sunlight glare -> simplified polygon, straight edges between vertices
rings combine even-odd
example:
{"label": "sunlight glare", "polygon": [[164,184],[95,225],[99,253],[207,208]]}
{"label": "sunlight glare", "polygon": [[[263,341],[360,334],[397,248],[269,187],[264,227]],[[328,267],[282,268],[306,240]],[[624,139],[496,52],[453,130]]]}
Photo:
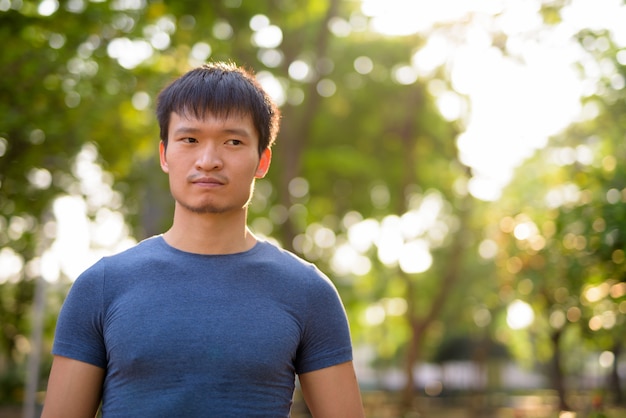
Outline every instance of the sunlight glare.
{"label": "sunlight glare", "polygon": [[311,68],[307,62],[300,60],[295,60],[289,65],[288,69],[288,73],[291,78],[297,81],[305,81],[311,78],[312,72]]}
{"label": "sunlight glare", "polygon": [[405,244],[402,248],[399,260],[399,265],[402,271],[408,274],[413,274],[422,273],[428,270],[432,266],[433,260],[428,243],[425,240],[419,239]]}
{"label": "sunlight glare", "polygon": [[[53,204],[53,211],[57,224],[57,233],[56,238],[50,249],[58,261],[61,270],[69,277],[74,279],[95,260],[89,256],[88,251],[90,246],[89,233],[89,221],[87,217],[87,207],[85,201],[79,196],[64,196],[55,200]],[[56,266],[50,259],[46,264],[42,266],[42,274],[44,278],[58,279],[58,274],[45,270],[49,266],[55,270]]]}
{"label": "sunlight glare", "polygon": [[400,316],[405,315],[408,309],[408,305],[406,299],[399,297],[394,297],[390,298],[386,298],[381,301],[386,313],[386,315],[391,316]]}
{"label": "sunlight glare", "polygon": [[528,221],[517,224],[514,229],[513,234],[517,240],[527,240],[538,233],[538,229],[535,223],[529,220]]}
{"label": "sunlight glare", "polygon": [[249,24],[250,28],[254,31],[258,31],[269,26],[270,26],[270,21],[268,17],[259,13],[251,18]]}
{"label": "sunlight glare", "polygon": [[457,55],[452,71],[452,79],[455,90],[470,96],[472,112],[469,116],[467,130],[459,136],[457,142],[461,160],[476,171],[476,178],[483,182],[474,181],[470,186],[472,193],[478,197],[499,197],[499,192],[512,178],[514,168],[518,166],[536,150],[545,146],[549,137],[566,127],[580,109],[580,90],[575,87],[577,83],[573,69],[554,58],[549,51],[531,51],[526,65],[522,66],[493,48],[483,50],[467,47]]}
{"label": "sunlight glare", "polygon": [[[575,35],[584,29],[606,30],[618,47],[626,47],[626,6],[619,0],[609,0],[598,3],[594,0],[574,0],[561,10],[562,22],[554,25],[545,25],[540,14],[542,0],[446,0],[435,2],[420,0],[361,0],[361,11],[370,21],[371,29],[389,37],[420,33],[428,42],[413,53],[411,63],[418,77],[433,77],[438,68],[446,71],[456,93],[467,96],[467,106],[448,97],[437,101],[441,114],[448,120],[458,120],[465,127],[458,140],[460,160],[476,173],[468,184],[469,193],[483,200],[496,200],[500,197],[502,188],[510,182],[514,170],[537,150],[546,146],[549,137],[557,134],[582,115],[581,97],[595,94],[601,76],[611,80],[614,89],[623,88],[626,81],[614,68],[604,68],[582,49]],[[506,43],[500,47],[494,38],[500,33],[506,34]],[[581,66],[587,79],[581,80],[575,65]],[[626,53],[622,53],[621,61],[626,61]]]}
{"label": "sunlight glare", "polygon": [[257,55],[260,61],[267,67],[271,68],[275,68],[282,64],[284,59],[284,55],[281,50],[273,49],[260,49]]}
{"label": "sunlight glare", "polygon": [[320,224],[314,223],[307,226],[307,234],[311,235],[312,239],[316,246],[325,249],[333,248],[336,243],[336,236],[333,230]]}
{"label": "sunlight glare", "polygon": [[264,48],[270,49],[278,47],[282,43],[283,39],[283,35],[282,31],[278,26],[274,25],[269,25],[271,26],[264,27],[258,30],[253,34],[252,38],[253,44],[259,47]]}
{"label": "sunlight glare", "polygon": [[417,71],[412,66],[408,65],[400,65],[392,68],[392,74],[393,80],[402,85],[409,85],[414,83],[417,81],[418,75]]}
{"label": "sunlight glare", "polygon": [[439,193],[435,192],[429,192],[421,201],[418,207],[407,212],[400,217],[401,225],[401,229],[404,236],[410,239],[413,239],[426,233],[434,226],[440,216],[444,206],[443,199]]}
{"label": "sunlight glare", "polygon": [[616,42],[618,47],[626,47],[626,25],[623,24],[626,20],[626,6],[622,0],[606,0],[602,1],[592,0],[574,0],[565,6],[561,12],[563,20],[575,31],[587,28],[594,30],[601,30],[608,29],[612,34],[612,38]]}
{"label": "sunlight glare", "polygon": [[52,182],[52,175],[47,169],[43,168],[33,168],[28,172],[27,177],[31,185],[37,189],[42,190],[48,189]]}
{"label": "sunlight glare", "polygon": [[225,20],[221,19],[217,19],[212,29],[212,33],[215,38],[222,40],[227,40],[231,39],[234,33],[233,27]]}
{"label": "sunlight glare", "polygon": [[[119,252],[137,243],[130,235],[122,213],[117,210],[122,206],[120,194],[112,190],[112,177],[98,163],[98,152],[95,146],[86,144],[76,157],[72,171],[78,183],[68,186],[70,194],[64,195],[55,199],[52,206],[52,213],[55,219],[50,235],[54,240],[45,253],[41,256],[39,269],[43,278],[51,282],[57,281],[62,275],[73,281],[88,267],[103,256]],[[95,215],[92,221],[88,215]]]}
{"label": "sunlight glare", "polygon": [[436,2],[421,0],[362,0],[361,9],[364,15],[371,17],[371,26],[373,30],[391,36],[405,36],[430,29],[435,22],[448,22],[463,18],[469,9],[468,4],[475,5],[477,1],[459,0],[440,0]]}
{"label": "sunlight glare", "polygon": [[17,282],[20,277],[20,273],[23,269],[24,263],[23,257],[12,249],[13,248],[5,247],[0,250],[0,265],[3,267],[0,270],[0,284],[3,284],[7,282]]}
{"label": "sunlight glare", "polygon": [[335,274],[339,276],[345,276],[351,274],[358,276],[366,275],[371,269],[371,260],[367,257],[359,253],[355,248],[348,244],[343,244],[337,247],[336,247],[330,261],[330,267]]}
{"label": "sunlight glare", "polygon": [[344,19],[334,16],[336,17],[331,18],[328,24],[329,29],[335,36],[340,37],[346,37],[352,32],[352,28],[349,22]]}
{"label": "sunlight glare", "polygon": [[96,215],[95,221],[91,230],[91,239],[95,245],[106,248],[113,247],[121,240],[129,234],[125,224],[124,219],[121,213],[107,208],[101,208]]}
{"label": "sunlight glare", "polygon": [[204,62],[209,58],[212,53],[212,47],[208,43],[204,42],[197,42],[192,46],[190,53],[190,62],[196,65],[199,65]]}
{"label": "sunlight glare", "polygon": [[609,284],[605,282],[597,286],[588,286],[583,292],[584,297],[588,302],[592,303],[596,303],[608,296],[610,292],[610,288]]}
{"label": "sunlight glare", "polygon": [[39,5],[37,10],[38,12],[41,16],[50,16],[55,13],[58,9],[59,8],[59,4],[57,0],[43,0]]}
{"label": "sunlight glare", "polygon": [[445,37],[440,34],[435,34],[428,39],[425,46],[419,49],[411,58],[411,62],[413,66],[417,71],[419,76],[426,77],[431,77],[434,73],[436,69],[447,61],[450,54],[451,54],[449,42]]}
{"label": "sunlight glare", "polygon": [[336,84],[331,80],[329,79],[322,79],[317,83],[316,90],[320,96],[325,97],[331,97],[336,92],[337,88]]}
{"label": "sunlight glare", "polygon": [[525,302],[518,299],[510,304],[507,309],[507,315],[506,319],[507,323],[511,329],[516,330],[524,329],[531,325],[534,320],[534,313],[531,306]]}
{"label": "sunlight glare", "polygon": [[615,356],[613,352],[607,351],[603,351],[600,355],[598,360],[601,367],[609,369],[608,368],[612,367],[615,361]]}
{"label": "sunlight glare", "polygon": [[276,78],[271,72],[267,71],[260,71],[256,76],[257,80],[272,98],[278,106],[282,106],[286,100],[286,95],[285,90],[282,85],[279,79]]}
{"label": "sunlight glare", "polygon": [[362,220],[360,216],[352,215],[350,221],[344,220],[347,231],[347,242],[343,247],[349,247],[354,254],[343,248],[343,257],[354,260],[357,254],[364,254],[375,246],[379,261],[387,266],[398,267],[407,274],[417,274],[427,271],[432,266],[433,260],[431,249],[441,245],[451,230],[453,221],[446,213],[446,201],[437,191],[429,191],[425,194],[413,196],[409,205],[412,209],[400,216],[392,214],[385,217],[379,222],[370,218]]}
{"label": "sunlight glare", "polygon": [[48,282],[53,283],[59,280],[61,273],[61,269],[59,263],[59,259],[52,250],[46,250],[42,255],[39,260],[39,264],[40,274],[42,278]]}
{"label": "sunlight glare", "polygon": [[355,70],[360,74],[364,75],[368,74],[372,71],[374,66],[373,62],[370,57],[365,56],[361,56],[357,58],[354,61],[353,65]]}
{"label": "sunlight glare", "polygon": [[366,219],[349,227],[348,232],[348,239],[351,246],[361,253],[366,253],[374,244],[380,231],[379,225],[377,221],[373,219]]}
{"label": "sunlight glare", "polygon": [[494,240],[488,239],[484,239],[479,245],[478,251],[481,258],[486,260],[493,259],[497,256],[499,249],[498,244]]}
{"label": "sunlight glare", "polygon": [[394,265],[398,262],[404,243],[401,226],[400,219],[397,215],[391,215],[384,218],[381,224],[381,231],[376,243],[378,250],[378,259],[384,264],[389,266]]}
{"label": "sunlight glare", "polygon": [[465,104],[461,97],[457,94],[451,91],[447,91],[442,93],[437,97],[436,101],[437,107],[442,116],[448,121],[452,121],[459,120],[465,112]]}
{"label": "sunlight glare", "polygon": [[483,328],[490,324],[492,320],[492,316],[490,310],[484,307],[480,307],[475,310],[473,314],[473,319],[475,324],[479,327]]}
{"label": "sunlight glare", "polygon": [[118,61],[119,65],[126,69],[133,69],[151,57],[154,52],[150,43],[144,40],[136,40],[134,41],[124,37],[125,38],[117,38],[112,40],[107,47],[107,52],[110,57],[114,58]]}
{"label": "sunlight glare", "polygon": [[370,326],[374,326],[382,324],[385,320],[386,314],[384,307],[377,303],[369,306],[365,311],[365,323]]}

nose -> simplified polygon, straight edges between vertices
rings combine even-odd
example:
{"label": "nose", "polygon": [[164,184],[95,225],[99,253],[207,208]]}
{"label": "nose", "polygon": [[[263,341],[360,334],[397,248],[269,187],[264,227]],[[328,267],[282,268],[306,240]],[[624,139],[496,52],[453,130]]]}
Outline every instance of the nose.
{"label": "nose", "polygon": [[223,162],[221,153],[218,147],[208,142],[205,146],[200,148],[196,161],[196,169],[206,171],[218,170],[223,167]]}

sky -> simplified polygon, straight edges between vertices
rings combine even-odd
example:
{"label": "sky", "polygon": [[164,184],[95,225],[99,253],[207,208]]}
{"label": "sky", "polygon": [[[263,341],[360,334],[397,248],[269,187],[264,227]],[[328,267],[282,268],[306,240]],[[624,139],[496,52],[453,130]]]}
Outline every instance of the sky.
{"label": "sky", "polygon": [[[557,134],[582,115],[581,97],[594,93],[594,78],[607,71],[591,61],[573,36],[583,28],[610,29],[614,42],[626,47],[626,6],[619,0],[574,0],[561,10],[561,24],[546,28],[539,14],[540,6],[551,1],[529,0],[440,0],[436,2],[424,0],[362,0],[362,12],[372,19],[372,29],[390,35],[423,34],[428,40],[425,47],[416,52],[411,63],[420,75],[427,77],[434,69],[444,67],[454,89],[441,95],[438,102],[442,114],[451,120],[460,120],[465,129],[456,140],[461,161],[472,168],[474,174],[468,186],[469,192],[478,199],[496,201],[513,176],[513,170],[537,150],[546,146],[550,137]],[[506,34],[506,56],[493,45],[493,35],[499,32]],[[575,70],[574,63],[585,62],[585,75]],[[463,106],[463,98],[467,100],[468,106]]]}

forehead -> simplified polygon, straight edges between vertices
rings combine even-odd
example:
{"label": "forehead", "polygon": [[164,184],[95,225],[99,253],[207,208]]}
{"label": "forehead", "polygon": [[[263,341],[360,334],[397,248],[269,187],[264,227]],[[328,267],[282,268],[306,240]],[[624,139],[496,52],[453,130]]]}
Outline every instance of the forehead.
{"label": "forehead", "polygon": [[208,111],[201,115],[197,115],[188,112],[184,113],[172,112],[170,117],[169,132],[170,135],[180,132],[212,130],[216,130],[228,132],[235,132],[258,140],[258,134],[254,126],[251,115],[241,112],[233,112],[218,114]]}

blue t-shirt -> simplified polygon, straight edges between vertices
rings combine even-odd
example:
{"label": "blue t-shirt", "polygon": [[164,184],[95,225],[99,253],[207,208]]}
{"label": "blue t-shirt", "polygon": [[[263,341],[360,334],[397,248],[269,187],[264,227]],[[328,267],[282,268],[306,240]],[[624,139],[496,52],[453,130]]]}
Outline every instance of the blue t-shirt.
{"label": "blue t-shirt", "polygon": [[120,254],[102,259],[83,273],[72,286],[58,318],[53,354],[71,358],[103,368],[106,372],[103,386],[102,411],[104,417],[169,417],[174,416],[197,417],[289,417],[296,375],[343,363],[352,359],[352,349],[346,315],[335,287],[316,267],[267,242],[259,242],[248,252],[223,255],[202,255],[183,252],[169,246],[159,235],[146,240]]}

